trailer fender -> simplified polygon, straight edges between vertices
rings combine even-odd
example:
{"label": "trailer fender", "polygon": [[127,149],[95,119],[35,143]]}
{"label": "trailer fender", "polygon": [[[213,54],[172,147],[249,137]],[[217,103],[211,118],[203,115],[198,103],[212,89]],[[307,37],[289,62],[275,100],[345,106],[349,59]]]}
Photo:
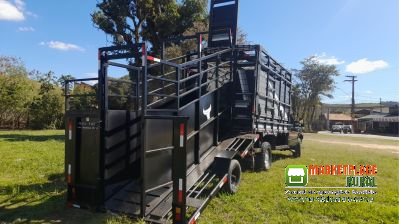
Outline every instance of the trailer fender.
{"label": "trailer fender", "polygon": [[231,161],[236,155],[238,153],[231,151],[220,151],[215,157],[214,162],[212,168],[213,172],[220,177],[222,177],[227,173],[228,173]]}

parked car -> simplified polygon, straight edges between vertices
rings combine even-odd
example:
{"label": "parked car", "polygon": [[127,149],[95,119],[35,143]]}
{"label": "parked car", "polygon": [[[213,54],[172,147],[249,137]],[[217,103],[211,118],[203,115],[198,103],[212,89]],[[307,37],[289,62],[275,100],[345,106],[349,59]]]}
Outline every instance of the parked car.
{"label": "parked car", "polygon": [[332,133],[336,132],[340,132],[341,133],[343,129],[343,126],[341,125],[332,125],[331,132]]}
{"label": "parked car", "polygon": [[344,134],[351,133],[352,133],[352,125],[343,125],[342,130]]}

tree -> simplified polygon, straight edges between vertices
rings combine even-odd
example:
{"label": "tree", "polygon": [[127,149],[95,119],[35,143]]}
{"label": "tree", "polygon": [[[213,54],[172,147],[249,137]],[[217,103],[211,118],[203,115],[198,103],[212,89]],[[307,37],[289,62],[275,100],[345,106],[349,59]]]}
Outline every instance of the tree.
{"label": "tree", "polygon": [[2,57],[0,59],[0,126],[3,127],[20,128],[22,123],[26,123],[28,116],[28,109],[29,105],[36,93],[38,86],[35,82],[29,79],[27,71],[22,61],[19,59],[11,57]]}
{"label": "tree", "polygon": [[94,96],[83,96],[86,95],[96,95],[97,90],[98,86],[97,84],[92,85],[82,82],[78,82],[80,83],[74,83],[74,84],[71,90],[72,95],[76,95],[78,97],[74,97],[70,98],[69,103],[70,108],[68,109],[74,110],[78,110],[85,111],[98,109],[98,102],[96,97]]}
{"label": "tree", "polygon": [[53,72],[44,73],[40,79],[40,86],[39,95],[36,97],[34,99],[30,106],[31,114],[31,118],[30,127],[34,129],[52,129],[61,128],[63,124],[64,103],[64,99],[62,95],[62,91],[56,84],[57,80]]}
{"label": "tree", "polygon": [[248,40],[248,34],[240,27],[238,27],[237,32],[237,44],[250,44]]}
{"label": "tree", "polygon": [[73,76],[68,74],[69,75],[62,75],[58,78],[57,83],[58,85],[64,89],[66,84],[66,80],[70,80],[77,79]]}
{"label": "tree", "polygon": [[321,96],[324,96],[330,98],[334,97],[331,94],[335,87],[334,77],[340,75],[335,65],[327,65],[319,63],[314,56],[307,58],[301,62],[302,65],[302,69],[296,72],[295,77],[298,83],[293,87],[293,94],[292,98],[293,100],[294,118],[299,121],[303,121],[305,123],[308,130],[312,130],[311,126],[315,119],[315,115],[316,107],[320,104],[320,100]]}
{"label": "tree", "polygon": [[104,0],[96,5],[98,9],[91,14],[94,25],[98,28],[102,30],[113,38],[113,43],[118,45],[123,43],[132,44],[139,43],[142,41],[149,41],[155,54],[159,53],[161,39],[162,40],[173,37],[179,36],[192,27],[195,22],[201,21],[205,21],[207,14],[206,10],[207,4],[207,0],[184,0],[180,1],[172,0]]}

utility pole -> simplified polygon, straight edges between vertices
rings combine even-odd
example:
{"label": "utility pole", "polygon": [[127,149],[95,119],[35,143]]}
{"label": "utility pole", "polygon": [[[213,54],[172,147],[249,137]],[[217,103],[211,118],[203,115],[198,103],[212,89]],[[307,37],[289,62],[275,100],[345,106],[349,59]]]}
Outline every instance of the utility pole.
{"label": "utility pole", "polygon": [[380,97],[380,113],[382,113],[382,99]]}
{"label": "utility pole", "polygon": [[354,119],[354,115],[355,103],[355,82],[359,80],[355,80],[355,78],[358,76],[345,76],[351,79],[347,80],[344,81],[346,82],[352,82],[352,100],[351,111],[351,115],[352,119]]}

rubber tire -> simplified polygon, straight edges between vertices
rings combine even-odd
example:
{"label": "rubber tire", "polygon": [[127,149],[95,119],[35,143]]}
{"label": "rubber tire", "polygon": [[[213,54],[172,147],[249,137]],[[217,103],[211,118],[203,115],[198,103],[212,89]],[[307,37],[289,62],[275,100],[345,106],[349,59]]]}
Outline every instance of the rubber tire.
{"label": "rubber tire", "polygon": [[[241,168],[240,164],[237,160],[233,159],[234,160],[231,160],[228,172],[228,177],[227,175],[228,180],[226,184],[224,184],[223,189],[223,191],[229,194],[235,194],[238,190],[239,185],[241,180]],[[238,178],[236,177],[237,175],[238,177]]]}
{"label": "rubber tire", "polygon": [[294,149],[293,154],[293,155],[295,158],[299,158],[301,155],[301,144],[302,143],[298,142]]}
{"label": "rubber tire", "polygon": [[248,157],[243,157],[245,158],[240,159],[240,164],[242,169],[245,170],[254,171],[255,167],[255,157],[253,156],[246,156]]}
{"label": "rubber tire", "polygon": [[272,164],[272,158],[271,147],[269,143],[267,142],[263,142],[261,148],[261,152],[256,154],[255,155],[255,169],[258,171],[268,170],[271,168]]}

